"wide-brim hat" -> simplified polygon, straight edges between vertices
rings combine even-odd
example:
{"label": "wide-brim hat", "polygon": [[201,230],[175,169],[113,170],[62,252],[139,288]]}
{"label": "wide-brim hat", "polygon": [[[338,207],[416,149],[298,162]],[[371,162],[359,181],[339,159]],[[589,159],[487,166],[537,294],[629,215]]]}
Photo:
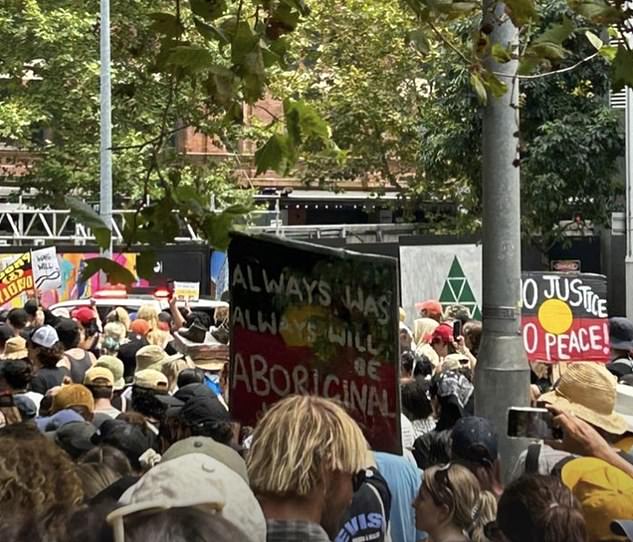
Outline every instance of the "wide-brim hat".
{"label": "wide-brim hat", "polygon": [[5,345],[5,349],[2,358],[6,360],[11,360],[28,358],[28,352],[26,344],[26,340],[22,337],[11,337],[6,341]]}
{"label": "wide-brim hat", "polygon": [[612,434],[620,435],[628,431],[627,421],[620,415],[615,412],[616,392],[616,379],[606,368],[603,364],[588,362],[578,362],[570,365],[566,372],[562,375],[555,390],[541,395],[539,400],[550,404],[565,412],[572,413],[583,420]]}
{"label": "wide-brim hat", "polygon": [[622,384],[617,384],[616,389],[616,404],[615,409],[618,414],[624,418],[628,425],[629,432],[633,432],[633,386],[630,386]]}

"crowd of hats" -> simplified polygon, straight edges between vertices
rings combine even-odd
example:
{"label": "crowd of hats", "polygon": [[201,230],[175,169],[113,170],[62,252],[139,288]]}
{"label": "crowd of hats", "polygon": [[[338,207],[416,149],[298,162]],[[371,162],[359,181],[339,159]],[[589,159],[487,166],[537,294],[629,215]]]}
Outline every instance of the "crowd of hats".
{"label": "crowd of hats", "polygon": [[[463,540],[535,542],[557,521],[554,510],[567,510],[569,533],[585,533],[551,540],[605,541],[633,535],[633,478],[622,464],[576,450],[555,450],[544,443],[526,450],[515,465],[508,465],[492,421],[474,415],[475,377],[481,323],[469,321],[467,311],[430,300],[418,305],[421,314],[410,330],[400,312],[402,455],[370,453],[360,429],[339,404],[310,397],[286,399],[261,416],[279,420],[277,426],[239,427],[227,407],[228,331],[226,317],[181,312],[175,307],[162,314],[150,305],[131,315],[121,308],[101,316],[91,305],[55,314],[36,305],[7,314],[0,334],[0,540],[70,542],[85,540],[124,542],[154,538],[134,530],[162,518],[174,528],[189,521],[170,515],[173,511],[197,511],[219,521],[226,538],[197,537],[193,534],[171,540],[319,541],[362,540],[417,542],[425,529],[434,542],[445,542],[435,518],[429,516],[428,491],[439,516],[448,510],[445,521],[464,533]],[[622,319],[612,319],[614,360],[608,365],[584,362],[562,367],[532,368],[536,400],[573,418],[618,452],[618,459],[633,464],[633,386],[628,385],[627,361],[633,353],[633,325]],[[273,510],[295,511],[312,498],[320,502],[309,514],[318,527],[316,535],[271,535],[283,522]],[[284,477],[308,480],[311,467],[323,475],[322,484],[301,495],[288,491],[262,490],[260,469],[288,469],[271,475],[271,486]],[[352,487],[356,493],[340,507],[340,533],[333,532],[331,518],[317,516],[329,509],[327,499],[344,497]],[[374,531],[356,518],[383,514]],[[355,457],[331,457],[344,444],[357,452]],[[259,439],[271,443],[257,461],[252,459]],[[351,476],[349,482],[334,492],[329,482],[346,479],[340,473]],[[294,399],[305,401],[303,411],[293,411]],[[501,471],[511,473],[512,482],[504,487]],[[308,421],[321,408],[319,423]],[[268,497],[279,507],[260,505]],[[287,406],[291,415],[274,417]],[[322,438],[327,449],[312,448]],[[289,520],[287,531],[301,528]],[[455,321],[464,334],[456,338]],[[357,531],[355,540],[343,526]]]}

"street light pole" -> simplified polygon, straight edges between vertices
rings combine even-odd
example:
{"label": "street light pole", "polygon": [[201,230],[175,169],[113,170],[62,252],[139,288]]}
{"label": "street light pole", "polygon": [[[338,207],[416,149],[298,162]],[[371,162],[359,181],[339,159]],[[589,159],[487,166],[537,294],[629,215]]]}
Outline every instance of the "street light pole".
{"label": "street light pole", "polygon": [[633,320],[633,90],[627,86],[625,89],[626,94],[625,109],[625,141],[626,145],[625,158],[625,189],[626,195],[625,224],[626,247],[625,266],[625,271],[626,317]]}
{"label": "street light pole", "polygon": [[[111,97],[111,79],[110,28],[110,9],[109,0],[100,0],[100,216],[112,231],[112,174]],[[112,253],[112,240],[109,249],[103,251],[104,256],[111,257]]]}
{"label": "street light pole", "polygon": [[[511,406],[527,406],[529,402],[529,371],[521,335],[521,284],[520,193],[520,171],[518,161],[519,95],[516,59],[500,65],[491,58],[486,66],[508,85],[508,91],[499,99],[489,93],[483,119],[482,150],[483,196],[483,337],[476,368],[475,405],[476,414],[491,419],[497,428],[502,465],[506,478],[525,445],[522,441],[508,439],[506,435],[507,409]],[[485,22],[492,24],[491,44],[499,43],[504,48],[511,44],[516,55],[518,51],[518,31],[505,12],[505,6],[495,0],[484,0]]]}

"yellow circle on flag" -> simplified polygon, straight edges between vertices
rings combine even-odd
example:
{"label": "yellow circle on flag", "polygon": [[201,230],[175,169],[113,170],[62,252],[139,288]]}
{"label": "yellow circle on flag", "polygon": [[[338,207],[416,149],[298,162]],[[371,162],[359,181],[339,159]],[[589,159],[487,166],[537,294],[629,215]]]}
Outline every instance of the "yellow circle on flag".
{"label": "yellow circle on flag", "polygon": [[567,303],[559,299],[549,299],[542,303],[538,311],[538,320],[545,331],[557,335],[567,332],[571,327],[573,323],[573,314],[571,309]]}

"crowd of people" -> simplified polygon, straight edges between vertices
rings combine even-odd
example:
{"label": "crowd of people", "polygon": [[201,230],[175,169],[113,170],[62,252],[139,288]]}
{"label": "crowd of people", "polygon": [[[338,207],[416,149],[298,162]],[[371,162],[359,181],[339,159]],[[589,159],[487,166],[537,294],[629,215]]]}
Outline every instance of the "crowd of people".
{"label": "crowd of people", "polygon": [[544,542],[633,540],[633,323],[616,317],[611,320],[612,362],[532,366],[532,405],[548,407],[561,439],[532,442],[514,465],[500,455],[498,430],[488,420],[474,415],[475,371],[482,329],[461,306],[445,309],[434,299],[420,304],[412,330],[401,313],[400,346],[402,456],[373,450],[344,404],[313,396],[289,396],[270,407],[253,428],[238,425],[228,408],[229,313],[222,307],[212,315],[170,302],[168,311],[149,303],[132,314],[120,307],[101,315],[94,305],[52,312],[33,300],[0,316],[0,541],[138,542],[329,542]]}

